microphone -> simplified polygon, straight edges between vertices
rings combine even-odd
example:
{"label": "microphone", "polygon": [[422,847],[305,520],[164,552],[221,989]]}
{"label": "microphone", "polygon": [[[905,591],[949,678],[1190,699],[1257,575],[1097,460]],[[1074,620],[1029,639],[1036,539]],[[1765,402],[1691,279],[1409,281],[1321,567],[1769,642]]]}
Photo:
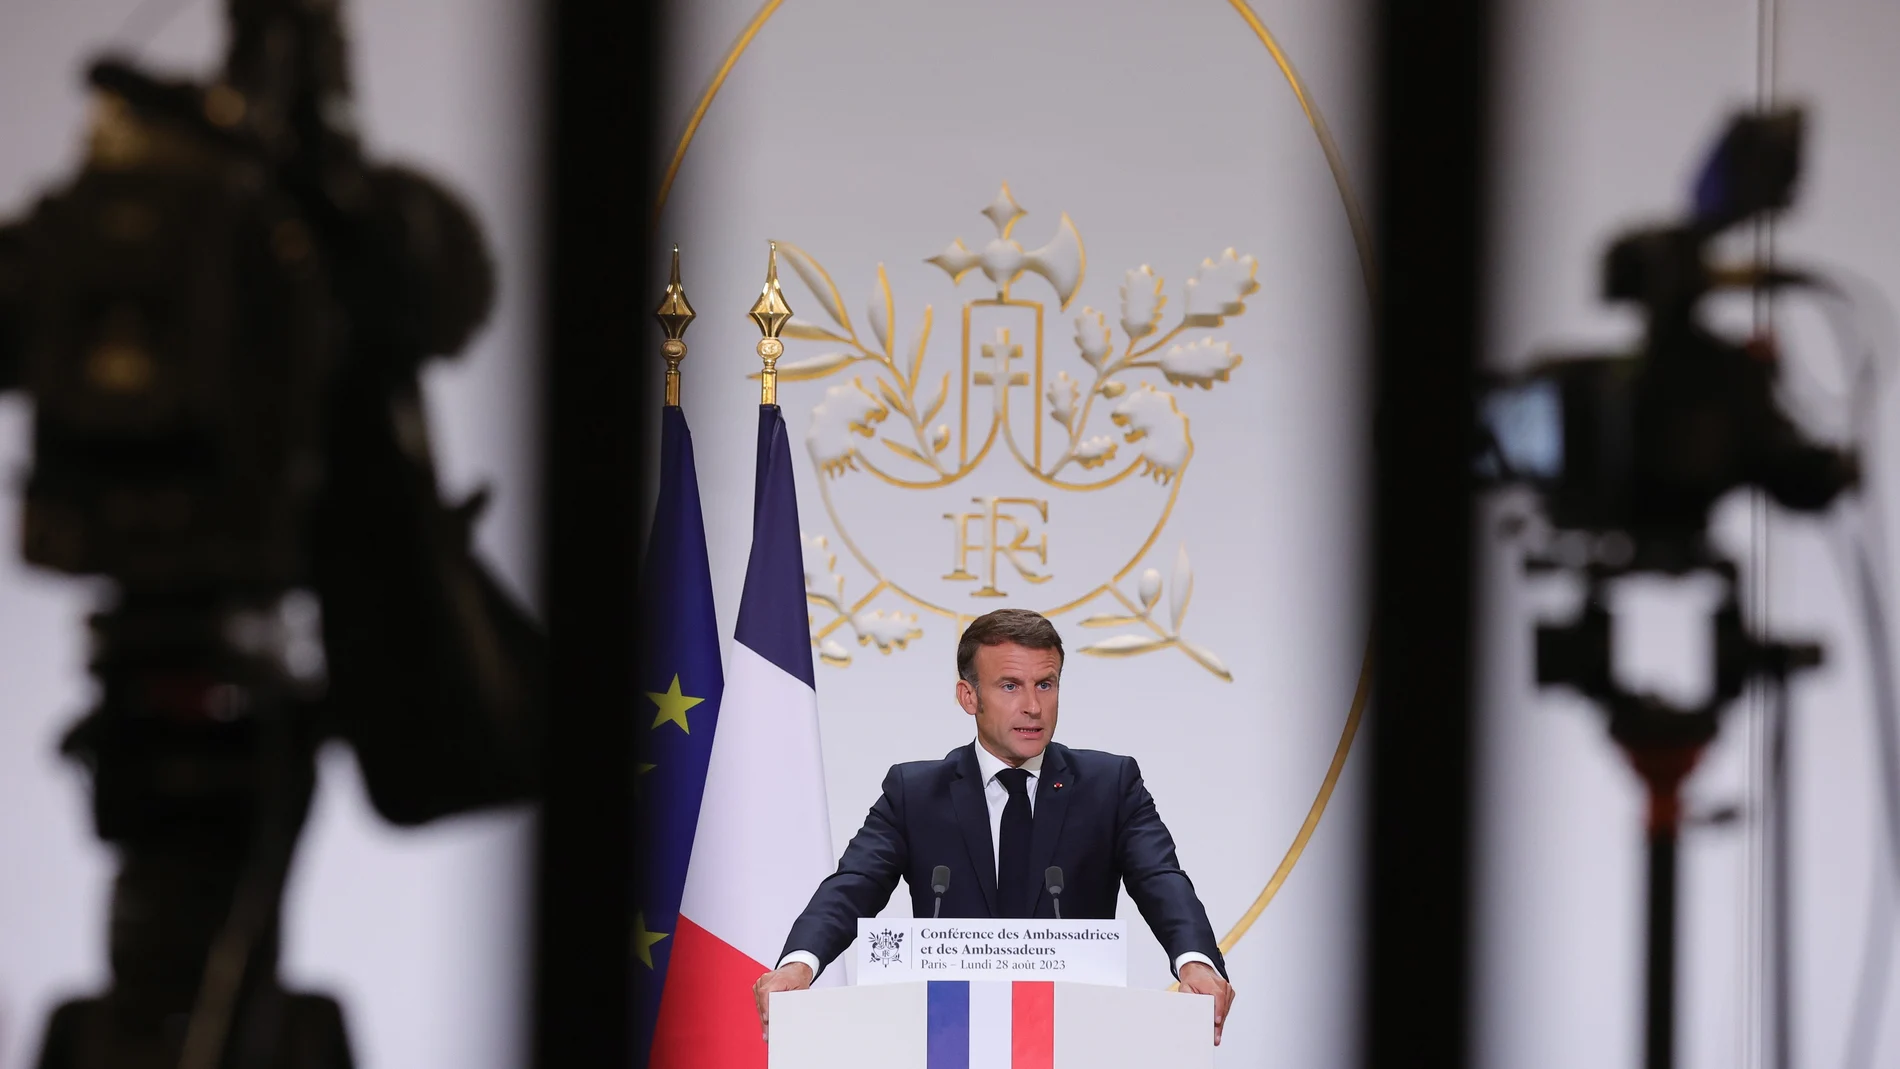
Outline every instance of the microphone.
{"label": "microphone", "polygon": [[1060,896],[1063,890],[1064,880],[1064,874],[1061,866],[1050,866],[1044,871],[1045,885],[1051,897],[1056,919],[1061,920]]}
{"label": "microphone", "polygon": [[932,890],[937,897],[933,911],[933,919],[939,919],[942,895],[946,892],[950,882],[951,872],[948,866],[938,865],[933,870],[931,880]]}

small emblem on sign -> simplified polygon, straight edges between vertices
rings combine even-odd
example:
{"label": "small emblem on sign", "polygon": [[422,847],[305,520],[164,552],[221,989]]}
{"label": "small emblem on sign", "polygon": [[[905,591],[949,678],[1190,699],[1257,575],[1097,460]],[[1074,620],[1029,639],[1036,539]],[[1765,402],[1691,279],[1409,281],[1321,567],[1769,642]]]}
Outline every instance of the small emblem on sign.
{"label": "small emblem on sign", "polygon": [[866,933],[870,943],[869,960],[876,964],[890,966],[901,966],[903,962],[901,946],[904,939],[904,932],[886,929],[881,931]]}

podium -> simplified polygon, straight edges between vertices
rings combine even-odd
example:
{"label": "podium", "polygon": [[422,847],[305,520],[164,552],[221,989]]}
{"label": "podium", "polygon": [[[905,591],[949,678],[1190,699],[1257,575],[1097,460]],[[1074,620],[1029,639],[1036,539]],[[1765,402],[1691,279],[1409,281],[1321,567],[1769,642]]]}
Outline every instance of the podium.
{"label": "podium", "polygon": [[1213,1062],[1213,999],[1209,996],[1055,981],[932,980],[775,993],[771,997],[768,1069],[1211,1069]]}

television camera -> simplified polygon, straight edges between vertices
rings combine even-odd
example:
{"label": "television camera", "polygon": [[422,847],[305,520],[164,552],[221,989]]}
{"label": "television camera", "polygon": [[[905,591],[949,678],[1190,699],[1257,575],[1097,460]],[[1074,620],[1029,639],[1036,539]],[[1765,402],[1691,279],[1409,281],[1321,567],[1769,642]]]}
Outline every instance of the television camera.
{"label": "television camera", "polygon": [[93,123],[83,166],[21,218],[0,225],[0,391],[20,391],[32,405],[31,468],[24,486],[22,554],[32,565],[102,582],[109,594],[90,622],[97,703],[65,737],[63,751],[90,771],[95,829],[119,854],[110,914],[110,990],[60,1006],[46,1030],[41,1069],[145,1067],[330,1069],[351,1064],[340,1012],[329,998],[285,992],[276,977],[280,903],[291,857],[313,790],[316,747],[334,737],[353,747],[377,812],[403,826],[536,794],[546,659],[541,631],[469,551],[483,496],[449,506],[439,496],[418,379],[425,361],[461,350],[487,316],[495,276],[477,219],[450,191],[421,173],[366,158],[352,124],[345,34],[335,0],[225,0],[230,44],[221,70],[206,82],[165,80],[113,58],[92,65]]}

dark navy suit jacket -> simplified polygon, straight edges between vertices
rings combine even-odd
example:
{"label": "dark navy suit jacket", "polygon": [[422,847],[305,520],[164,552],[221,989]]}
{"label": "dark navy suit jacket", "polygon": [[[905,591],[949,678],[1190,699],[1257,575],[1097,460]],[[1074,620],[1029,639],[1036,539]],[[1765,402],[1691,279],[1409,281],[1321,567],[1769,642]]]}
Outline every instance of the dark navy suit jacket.
{"label": "dark navy suit jacket", "polygon": [[[876,916],[886,905],[900,876],[909,884],[914,916],[930,917],[935,902],[930,874],[940,864],[953,873],[940,912],[946,918],[997,918],[996,866],[987,806],[973,742],[937,760],[895,764],[884,779],[883,791],[831,876],[824,880],[794,925],[781,954],[804,950],[828,965],[856,939],[858,918]],[[1224,963],[1205,912],[1176,858],[1175,845],[1132,758],[1097,751],[1076,750],[1051,742],[1037,779],[1029,869],[1039,883],[1047,866],[1063,868],[1062,915],[1070,919],[1114,918],[1122,883],[1172,961],[1191,950],[1205,954],[1224,975]],[[1039,891],[1031,916],[1052,919],[1055,912],[1047,889]]]}

